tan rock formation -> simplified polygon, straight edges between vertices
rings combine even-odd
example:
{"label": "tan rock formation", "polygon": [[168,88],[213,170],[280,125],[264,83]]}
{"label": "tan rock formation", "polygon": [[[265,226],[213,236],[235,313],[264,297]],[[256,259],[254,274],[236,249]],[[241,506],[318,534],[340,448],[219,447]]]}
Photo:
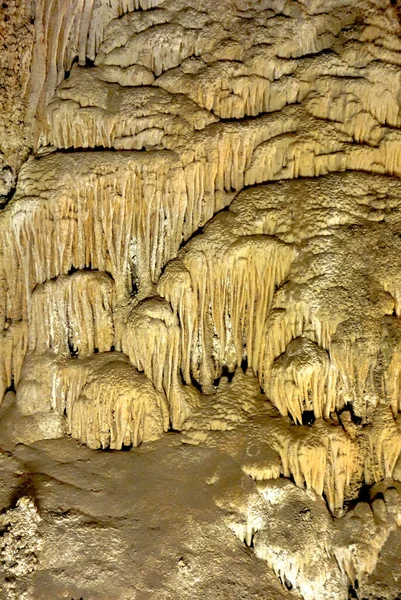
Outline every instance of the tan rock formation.
{"label": "tan rock formation", "polygon": [[[394,0],[222,0],[39,0],[20,9],[17,0],[8,0],[3,24],[7,67],[1,66],[0,177],[0,399],[6,394],[3,428],[16,443],[69,435],[93,449],[120,449],[159,439],[169,429],[181,431],[183,443],[219,449],[241,465],[241,476],[219,470],[209,482],[233,532],[273,569],[285,585],[296,588],[306,600],[347,598],[348,586],[374,573],[381,549],[399,525],[399,489],[389,481],[400,478],[401,428],[401,32],[399,8]],[[361,502],[366,489],[385,480],[385,495]]]}

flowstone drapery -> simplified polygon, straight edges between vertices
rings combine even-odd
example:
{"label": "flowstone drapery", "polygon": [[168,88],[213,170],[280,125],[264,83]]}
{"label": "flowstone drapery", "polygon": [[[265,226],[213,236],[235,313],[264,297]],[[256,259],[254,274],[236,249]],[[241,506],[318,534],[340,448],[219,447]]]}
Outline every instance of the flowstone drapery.
{"label": "flowstone drapery", "polygon": [[[92,448],[120,449],[160,438],[169,429],[181,432],[184,443],[224,448],[252,481],[237,492],[220,472],[216,502],[230,514],[229,525],[286,582],[307,598],[347,598],[348,586],[374,570],[381,547],[400,522],[399,486],[390,480],[399,477],[401,444],[401,29],[397,2],[378,0],[225,0],[221,2],[181,0],[38,0],[31,8],[29,70],[22,60],[15,80],[26,125],[19,124],[20,152],[10,142],[0,144],[4,190],[0,221],[0,397],[8,391],[3,423],[16,442],[68,434]],[[303,514],[310,533],[296,545],[287,543],[284,532],[294,520],[301,540]],[[367,488],[386,479],[386,494],[359,503]],[[9,102],[0,121],[2,135],[11,127]]]}

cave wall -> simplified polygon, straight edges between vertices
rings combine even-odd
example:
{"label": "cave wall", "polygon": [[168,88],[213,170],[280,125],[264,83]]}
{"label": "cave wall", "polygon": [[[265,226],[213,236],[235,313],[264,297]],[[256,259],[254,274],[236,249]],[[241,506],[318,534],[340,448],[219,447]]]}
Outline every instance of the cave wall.
{"label": "cave wall", "polygon": [[[210,431],[236,430],[238,435],[263,440],[263,459],[243,463],[243,470],[259,483],[257,499],[273,503],[269,481],[282,477],[324,499],[331,513],[339,518],[365,487],[399,475],[401,390],[401,150],[400,124],[401,56],[399,9],[396,2],[367,1],[211,0],[40,0],[19,5],[11,0],[3,4],[4,58],[0,71],[1,102],[0,141],[2,176],[0,223],[0,395],[9,403],[3,422],[17,442],[70,435],[93,448],[121,448],[160,438],[168,430],[182,431],[187,444],[216,444]],[[359,569],[350,550],[352,533],[342,531],[331,553],[339,567],[337,598],[350,581],[374,570],[377,557],[398,517],[388,517],[377,508],[383,526],[371,522],[376,541]],[[281,564],[261,533],[254,545],[256,553],[309,598],[310,565],[295,570]],[[249,515],[247,527],[234,531],[250,544],[264,520]],[[388,515],[398,514],[389,499]],[[335,536],[327,523],[327,540]]]}

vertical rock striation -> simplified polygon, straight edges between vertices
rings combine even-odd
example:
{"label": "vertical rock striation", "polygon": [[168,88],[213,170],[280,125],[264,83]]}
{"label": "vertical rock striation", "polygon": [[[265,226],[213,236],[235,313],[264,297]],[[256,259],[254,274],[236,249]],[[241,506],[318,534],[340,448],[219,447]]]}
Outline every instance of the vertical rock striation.
{"label": "vertical rock striation", "polygon": [[[231,526],[280,577],[307,598],[346,598],[348,583],[373,572],[379,552],[393,527],[400,526],[391,492],[388,502],[356,503],[362,490],[394,475],[401,450],[401,120],[401,56],[399,10],[394,1],[245,0],[41,0],[18,11],[17,0],[11,0],[4,11],[5,40],[15,39],[5,55],[11,66],[0,69],[3,109],[0,125],[0,203],[0,398],[14,386],[17,391],[12,419],[44,423],[54,418],[64,431],[92,448],[120,448],[156,439],[170,428],[182,431],[186,443],[223,446],[255,482],[248,497],[221,501],[223,507],[241,515]],[[292,547],[279,529],[288,527],[289,514],[299,523],[309,519],[314,533]],[[241,451],[244,442],[257,445],[257,455]],[[298,515],[296,502],[307,503]]]}

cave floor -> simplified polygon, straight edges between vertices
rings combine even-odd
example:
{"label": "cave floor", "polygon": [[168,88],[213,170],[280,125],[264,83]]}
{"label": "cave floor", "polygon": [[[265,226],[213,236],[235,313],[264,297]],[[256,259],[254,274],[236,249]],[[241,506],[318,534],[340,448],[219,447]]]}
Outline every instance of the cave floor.
{"label": "cave floor", "polygon": [[[29,445],[20,444],[8,451],[4,445],[0,457],[0,499],[2,512],[15,505],[19,497],[26,496],[33,498],[41,517],[38,531],[42,545],[36,570],[22,583],[29,595],[19,597],[30,600],[198,600],[288,600],[301,597],[282,586],[270,568],[230,531],[225,522],[227,514],[215,504],[211,484],[219,470],[235,475],[240,468],[233,459],[216,448],[196,447],[182,444],[178,434],[169,433],[159,440],[128,451],[93,451],[69,438],[42,441]],[[395,600],[401,591],[401,566],[398,559],[401,546],[401,531],[397,530],[391,534],[382,550],[376,570],[364,583],[362,593],[351,592],[349,597],[373,600],[380,598]],[[3,588],[0,598],[5,600],[9,598]],[[6,575],[0,571],[3,582]]]}
{"label": "cave floor", "polygon": [[250,549],[240,542],[225,524],[223,512],[215,505],[207,480],[212,477],[217,467],[236,468],[231,459],[217,450],[182,445],[177,434],[171,433],[160,440],[126,452],[90,450],[69,438],[43,441],[28,445],[19,444],[13,452],[3,452],[0,460],[1,480],[0,497],[2,510],[14,505],[19,496],[27,495],[34,499],[42,519],[39,525],[42,546],[37,569],[31,577],[30,587],[34,600],[71,600],[230,599],[265,600],[299,598],[298,594],[286,590],[263,561],[258,560]]}

